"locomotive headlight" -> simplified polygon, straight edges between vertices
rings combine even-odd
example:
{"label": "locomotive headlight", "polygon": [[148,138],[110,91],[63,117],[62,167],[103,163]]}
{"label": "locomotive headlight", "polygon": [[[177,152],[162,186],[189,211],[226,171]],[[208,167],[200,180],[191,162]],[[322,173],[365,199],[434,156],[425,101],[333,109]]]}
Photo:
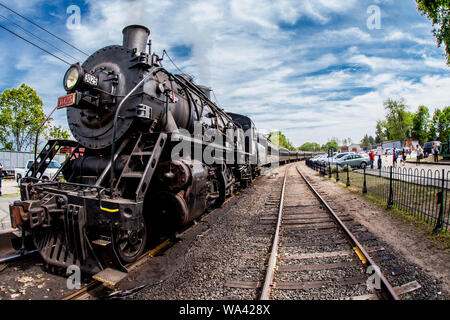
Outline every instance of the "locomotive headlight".
{"label": "locomotive headlight", "polygon": [[66,91],[70,91],[74,89],[82,80],[83,76],[82,75],[83,71],[80,65],[78,64],[73,64],[67,71],[64,77],[64,81],[63,83]]}

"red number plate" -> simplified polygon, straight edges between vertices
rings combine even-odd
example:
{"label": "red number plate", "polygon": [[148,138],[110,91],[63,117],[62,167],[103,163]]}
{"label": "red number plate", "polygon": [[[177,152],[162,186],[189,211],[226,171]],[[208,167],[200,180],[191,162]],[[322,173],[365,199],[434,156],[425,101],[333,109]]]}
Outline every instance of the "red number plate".
{"label": "red number plate", "polygon": [[57,108],[59,109],[67,107],[75,104],[76,100],[76,95],[77,94],[74,93],[58,98],[58,104]]}

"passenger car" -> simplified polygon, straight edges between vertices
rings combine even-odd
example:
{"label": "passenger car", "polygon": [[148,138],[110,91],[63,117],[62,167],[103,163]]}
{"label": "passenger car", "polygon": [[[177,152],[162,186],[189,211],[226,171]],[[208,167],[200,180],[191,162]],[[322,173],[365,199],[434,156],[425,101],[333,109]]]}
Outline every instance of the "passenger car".
{"label": "passenger car", "polygon": [[347,164],[352,167],[354,167],[365,168],[368,164],[370,160],[369,159],[369,158],[359,154],[348,154],[337,160],[337,164],[342,167],[346,166]]}
{"label": "passenger car", "polygon": [[347,155],[352,155],[356,153],[352,152],[342,152],[344,153],[339,153],[334,156],[328,162],[328,158],[327,160],[326,158],[325,165],[328,165],[330,163],[331,165],[335,165],[338,164],[339,160],[341,159]]}

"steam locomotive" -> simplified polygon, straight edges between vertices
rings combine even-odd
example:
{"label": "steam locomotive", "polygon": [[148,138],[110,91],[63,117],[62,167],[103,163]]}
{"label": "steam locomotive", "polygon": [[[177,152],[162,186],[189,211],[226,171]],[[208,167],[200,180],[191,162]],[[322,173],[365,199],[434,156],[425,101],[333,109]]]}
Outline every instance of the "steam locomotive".
{"label": "steam locomotive", "polygon": [[[162,60],[157,54],[151,54],[150,32],[146,27],[133,25],[123,29],[123,45],[107,46],[94,53],[82,64],[73,64],[65,74],[63,83],[66,95],[58,99],[58,109],[66,109],[68,123],[75,140],[49,140],[20,184],[21,199],[9,207],[12,226],[21,230],[22,251],[28,242],[35,247],[48,265],[65,268],[76,264],[84,273],[95,274],[108,269],[127,271],[126,266],[140,257],[149,243],[172,234],[208,210],[218,207],[238,188],[246,188],[267,166],[305,159],[305,155],[278,147],[257,131],[251,119],[242,115],[225,112],[210,99],[211,88],[195,84],[189,75],[169,73],[162,65]],[[42,179],[43,173],[56,154],[68,149],[67,159],[50,181]]]}

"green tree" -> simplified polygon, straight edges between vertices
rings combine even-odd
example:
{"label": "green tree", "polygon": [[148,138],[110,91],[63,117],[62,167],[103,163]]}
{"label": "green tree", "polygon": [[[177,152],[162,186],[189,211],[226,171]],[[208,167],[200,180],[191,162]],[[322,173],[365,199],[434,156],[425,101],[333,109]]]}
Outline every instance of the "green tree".
{"label": "green tree", "polygon": [[447,142],[449,141],[450,129],[450,107],[445,107],[442,112],[440,119],[439,132],[439,138],[441,142]]}
{"label": "green tree", "polygon": [[433,32],[437,40],[438,47],[440,47],[444,42],[447,59],[447,64],[450,64],[450,0],[416,0],[417,4],[417,8],[421,14],[428,17],[432,21],[434,28]]}
{"label": "green tree", "polygon": [[333,140],[331,140],[322,146],[322,150],[323,152],[327,152],[330,148],[335,152],[339,151],[339,146],[337,141]]}
{"label": "green tree", "polygon": [[0,150],[5,151],[5,150],[8,151],[12,151],[14,150],[13,145],[13,143],[11,142],[6,142],[0,149]]}
{"label": "green tree", "polygon": [[383,120],[378,120],[380,121],[377,121],[375,136],[375,141],[376,143],[380,143],[384,141],[387,141],[388,139],[389,134],[387,126],[387,122]]}
{"label": "green tree", "polygon": [[419,106],[417,111],[413,116],[412,137],[417,139],[422,146],[425,142],[426,142],[428,134],[429,127],[430,117],[429,109],[427,107],[423,106]]}
{"label": "green tree", "polygon": [[0,142],[3,147],[12,146],[15,150],[20,151],[26,150],[33,142],[37,130],[45,119],[42,100],[32,88],[24,84],[17,89],[6,89],[0,96],[0,133]]}
{"label": "green tree", "polygon": [[361,146],[362,148],[366,148],[369,147],[375,143],[375,139],[367,134],[366,134],[362,140],[361,141]]}
{"label": "green tree", "polygon": [[46,139],[48,140],[53,139],[57,139],[66,140],[71,138],[71,132],[70,134],[69,130],[62,128],[62,126],[50,126],[50,127],[45,133]]}
{"label": "green tree", "polygon": [[307,142],[308,143],[304,143],[301,147],[297,148],[302,151],[317,151],[321,150],[321,146],[317,143],[313,143]]}
{"label": "green tree", "polygon": [[450,133],[450,127],[449,129],[450,121],[450,106],[443,109],[445,110],[436,109],[433,115],[430,126],[428,134],[428,140],[438,140],[444,142],[448,141],[448,137]]}
{"label": "green tree", "polygon": [[280,132],[282,131],[276,131],[271,133],[269,139],[275,144],[279,146],[290,150],[294,150],[295,148],[292,144],[286,137],[285,135]]}
{"label": "green tree", "polygon": [[389,99],[384,102],[384,107],[387,113],[386,116],[386,121],[380,125],[385,126],[385,132],[387,136],[388,140],[396,140],[405,141],[410,138],[413,122],[413,114],[407,111],[407,107],[403,98],[402,98],[397,101],[392,99]]}

